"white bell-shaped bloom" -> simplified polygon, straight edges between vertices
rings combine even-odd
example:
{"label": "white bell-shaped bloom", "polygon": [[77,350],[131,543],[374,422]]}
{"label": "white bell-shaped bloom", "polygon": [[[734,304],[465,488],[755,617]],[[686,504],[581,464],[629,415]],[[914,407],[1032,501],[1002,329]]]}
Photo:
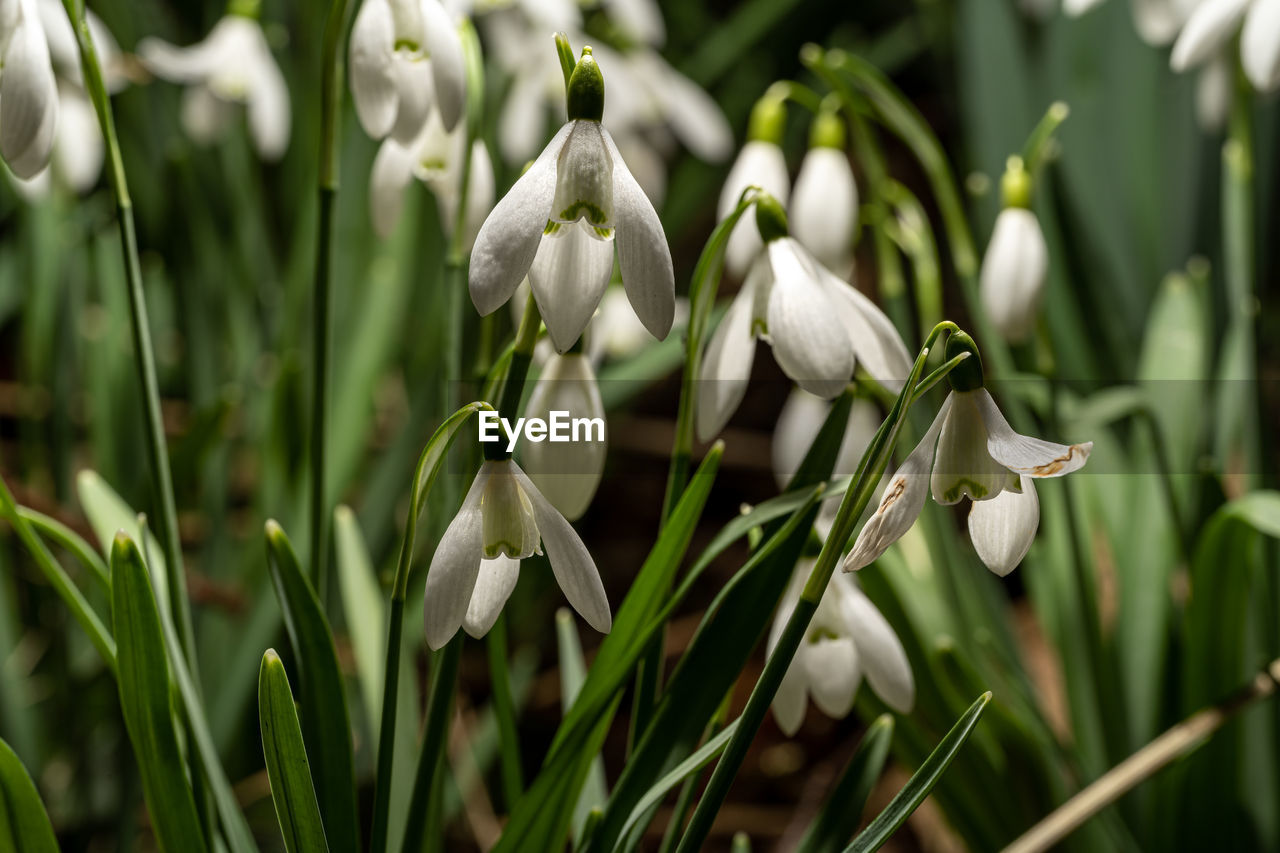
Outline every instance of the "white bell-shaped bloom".
{"label": "white bell-shaped bloom", "polygon": [[1048,250],[1042,230],[1034,213],[1022,207],[1005,207],[998,216],[980,270],[980,293],[984,310],[995,327],[1006,340],[1016,343],[1024,341],[1034,329],[1038,310],[1043,298],[1048,268]]}
{"label": "white bell-shaped bloom", "polygon": [[[489,215],[479,232],[472,255],[469,282],[473,302],[483,316],[507,303],[526,273],[555,350],[565,353],[581,335],[600,302],[612,274],[615,242],[624,289],[639,319],[654,337],[665,338],[674,320],[674,277],[670,251],[658,215],[620,156],[610,135],[596,118],[576,116],[566,124]],[[592,56],[585,50],[574,76],[593,73],[599,79]]]}
{"label": "white bell-shaped bloom", "polygon": [[557,581],[570,604],[597,630],[607,634],[611,627],[610,607],[594,561],[576,532],[513,461],[484,461],[458,512],[443,535],[429,566],[424,597],[424,619],[426,638],[431,649],[440,649],[462,626],[473,636],[482,636],[493,623],[515,584],[519,561],[544,550]]}
{"label": "white bell-shaped bloom", "polygon": [[438,0],[364,0],[353,22],[349,46],[350,81],[354,106],[362,126],[373,139],[389,137],[408,147],[419,135],[430,116],[437,115],[446,130],[454,130],[463,114],[465,95],[465,68],[461,40],[453,19]]}
{"label": "white bell-shaped bloom", "polygon": [[703,359],[698,392],[696,419],[700,440],[708,441],[720,432],[739,405],[746,391],[758,336],[769,342],[782,372],[810,393],[829,399],[840,393],[852,378],[856,362],[873,378],[896,391],[910,371],[912,361],[894,325],[871,300],[821,265],[796,239],[778,236],[762,247],[744,282],[709,341]]}
{"label": "white bell-shaped bloom", "polygon": [[[789,199],[790,181],[783,151],[774,141],[749,140],[741,150],[730,171],[722,188],[718,208],[718,221],[722,221],[732,213],[747,188],[754,185],[772,196],[785,207]],[[740,219],[731,234],[726,248],[725,268],[733,276],[742,277],[760,252],[762,241],[755,219],[748,214]]]}
{"label": "white bell-shaped bloom", "polygon": [[852,169],[844,150],[818,145],[809,149],[803,160],[791,195],[789,214],[793,234],[825,266],[841,274],[848,274],[852,267],[852,245],[858,217],[858,193]]}
{"label": "white bell-shaped bloom", "polygon": [[550,433],[540,441],[528,435],[521,445],[523,465],[529,476],[552,505],[571,521],[580,518],[590,505],[600,483],[607,455],[604,408],[596,376],[587,355],[574,352],[550,357],[536,383],[526,409],[526,418],[538,418],[554,426],[553,413],[560,413],[565,440],[558,440]]}
{"label": "white bell-shaped bloom", "polygon": [[[839,719],[851,712],[863,676],[883,702],[900,713],[909,713],[914,703],[914,680],[906,653],[889,623],[848,574],[834,573],[772,702],[772,711],[781,731],[792,737],[803,724],[808,698],[828,717]],[[797,603],[815,560],[803,559],[798,562],[774,620],[767,644],[768,654],[772,654]]]}
{"label": "white bell-shaped bloom", "polygon": [[[462,184],[466,138],[464,124],[459,124],[451,131],[446,131],[439,116],[433,113],[414,140],[407,146],[400,144],[393,136],[384,140],[373,162],[370,184],[370,211],[375,232],[384,239],[392,233],[401,215],[404,190],[414,178],[428,186],[436,200],[442,225],[450,237],[457,220],[458,205],[462,199]],[[494,178],[492,162],[482,140],[476,139],[472,145],[470,169],[467,175],[463,245],[466,250],[470,248],[481,225],[493,206]]]}
{"label": "white bell-shaped bloom", "polygon": [[1240,61],[1246,76],[1255,88],[1266,93],[1280,87],[1280,0],[1205,0],[1196,6],[1187,18],[1171,52],[1171,66],[1176,71],[1183,71],[1203,65],[1210,61],[1227,47],[1231,38],[1238,32],[1240,37]]}
{"label": "white bell-shaped bloom", "polygon": [[18,179],[31,179],[49,164],[58,122],[58,92],[47,40],[34,0],[0,0],[0,156]]}
{"label": "white bell-shaped bloom", "polygon": [[878,508],[861,531],[843,567],[849,572],[872,563],[913,525],[929,492],[939,504],[955,504],[968,496],[973,503],[969,519],[970,533],[981,560],[994,572],[1003,576],[1014,569],[1026,553],[1038,525],[1039,509],[1031,479],[1063,476],[1084,466],[1093,443],[1063,445],[1014,433],[985,387],[969,391],[951,391],[923,439],[889,481]]}
{"label": "white bell-shaped bloom", "polygon": [[218,22],[203,41],[188,47],[178,47],[156,38],[146,38],[139,43],[138,54],[144,65],[158,77],[187,86],[182,111],[183,127],[197,142],[207,142],[220,137],[235,116],[233,105],[241,104],[246,108],[249,131],[258,154],[268,160],[280,159],[288,145],[291,125],[290,99],[285,80],[273,56],[261,26],[257,20],[238,14],[228,14]]}

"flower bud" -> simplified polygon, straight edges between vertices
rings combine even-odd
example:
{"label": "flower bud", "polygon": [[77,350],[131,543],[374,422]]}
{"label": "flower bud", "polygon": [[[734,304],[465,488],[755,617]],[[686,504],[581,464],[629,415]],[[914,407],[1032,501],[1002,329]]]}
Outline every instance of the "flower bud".
{"label": "flower bud", "polygon": [[766,193],[761,193],[757,199],[755,207],[756,224],[762,239],[766,244],[776,239],[789,236],[787,216],[782,206],[775,197]]}
{"label": "flower bud", "polygon": [[599,122],[602,117],[604,105],[604,83],[602,74],[592,54],[592,48],[584,45],[582,54],[570,77],[567,92],[567,113],[570,121],[582,119]]}
{"label": "flower bud", "polygon": [[980,353],[973,338],[965,332],[957,331],[949,335],[945,349],[945,356],[948,361],[964,353],[968,353],[969,357],[958,364],[948,374],[948,379],[952,388],[956,391],[964,392],[978,390],[984,386],[984,375]]}

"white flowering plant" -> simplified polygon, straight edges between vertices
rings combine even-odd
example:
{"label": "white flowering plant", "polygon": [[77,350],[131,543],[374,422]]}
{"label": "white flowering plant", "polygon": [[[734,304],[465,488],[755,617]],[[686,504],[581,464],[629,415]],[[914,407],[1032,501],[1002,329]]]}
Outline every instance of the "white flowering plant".
{"label": "white flowering plant", "polygon": [[1032,851],[1279,849],[1280,457],[1275,453],[1277,275],[1278,0],[1075,0],[921,6],[634,0],[247,0],[175,2],[0,0],[0,537],[0,851],[613,851],[954,849]]}

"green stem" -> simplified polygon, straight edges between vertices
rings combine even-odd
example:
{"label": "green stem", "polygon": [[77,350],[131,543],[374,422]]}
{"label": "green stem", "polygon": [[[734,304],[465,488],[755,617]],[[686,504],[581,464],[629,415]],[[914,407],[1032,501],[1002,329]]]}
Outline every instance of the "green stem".
{"label": "green stem", "polygon": [[500,765],[503,796],[507,813],[511,812],[522,795],[524,787],[514,703],[507,660],[508,644],[505,614],[501,612],[486,637],[491,680],[492,705],[499,733]]}
{"label": "green stem", "polygon": [[334,204],[338,188],[339,160],[339,134],[344,66],[343,38],[353,9],[353,0],[332,0],[323,31],[321,70],[321,117],[319,170],[318,177],[319,209],[316,246],[312,341],[313,353],[312,429],[310,447],[310,473],[309,526],[312,579],[323,605],[328,599],[329,575],[327,567],[328,525],[330,513],[327,508],[325,470],[330,382],[332,275],[332,248]]}
{"label": "green stem", "polygon": [[136,238],[133,210],[109,97],[94,44],[79,0],[62,0],[77,38],[85,86],[95,107],[105,146],[109,177],[116,204],[128,291],[136,373],[142,391],[148,462],[153,500],[159,504],[155,532],[164,550],[170,604],[184,655],[193,674],[197,672],[196,650],[180,542],[171,472],[163,426],[159,392]]}
{"label": "green stem", "polygon": [[1045,114],[1033,129],[1024,146],[1022,157],[1028,174],[1034,177],[1046,161],[1051,150],[1048,144],[1056,130],[1068,116],[1070,111],[1068,105],[1062,101],[1056,101],[1050,105]]}
{"label": "green stem", "polygon": [[428,832],[428,800],[445,751],[463,641],[463,637],[460,632],[435,656],[433,678],[428,700],[422,746],[415,776],[402,850],[406,853],[419,850]]}
{"label": "green stem", "polygon": [[715,769],[678,848],[678,853],[689,853],[701,849],[709,833],[713,821],[807,630],[839,560],[843,546],[852,536],[853,530],[870,500],[887,464],[910,405],[915,399],[914,391],[933,342],[942,332],[955,329],[954,324],[947,322],[937,325],[927,339],[901,392],[861,460],[853,479],[853,487],[846,491],[832,527],[793,611],[773,652],[769,657],[740,717],[737,728]]}

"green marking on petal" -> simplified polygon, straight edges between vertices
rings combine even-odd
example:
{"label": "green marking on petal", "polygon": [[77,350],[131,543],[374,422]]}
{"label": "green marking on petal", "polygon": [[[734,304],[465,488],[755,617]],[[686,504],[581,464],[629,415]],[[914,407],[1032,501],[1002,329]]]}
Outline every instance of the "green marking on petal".
{"label": "green marking on petal", "polygon": [[563,222],[573,222],[585,216],[589,222],[595,225],[600,225],[606,222],[607,218],[604,212],[598,205],[586,200],[576,200],[557,217]]}
{"label": "green marking on petal", "polygon": [[944,492],[944,498],[949,502],[954,502],[959,500],[963,494],[967,491],[972,500],[982,500],[988,493],[988,489],[972,479],[963,478]]}

